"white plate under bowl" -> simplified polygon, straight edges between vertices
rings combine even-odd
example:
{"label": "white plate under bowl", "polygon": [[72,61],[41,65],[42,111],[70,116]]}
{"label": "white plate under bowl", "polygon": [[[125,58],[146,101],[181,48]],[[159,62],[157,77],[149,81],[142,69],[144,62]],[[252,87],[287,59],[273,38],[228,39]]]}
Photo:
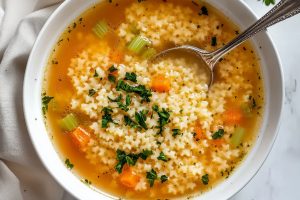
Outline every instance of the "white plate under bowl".
{"label": "white plate under bowl", "polygon": [[[90,7],[100,1],[98,0],[66,0],[51,16],[45,24],[38,37],[30,55],[27,66],[24,80],[23,99],[24,112],[27,126],[33,144],[43,164],[60,185],[77,198],[90,200],[110,199],[113,198],[101,191],[95,191],[91,189],[84,184],[65,167],[54,147],[49,137],[43,120],[41,100],[42,86],[44,72],[49,55],[60,35],[73,20]],[[217,186],[212,190],[196,198],[203,200],[214,199],[212,200],[224,199],[228,199],[244,187],[258,171],[269,153],[275,140],[282,110],[284,93],[282,72],[279,58],[270,38],[267,33],[261,33],[254,38],[252,42],[261,61],[262,71],[265,89],[265,111],[262,124],[256,144],[240,167],[225,181]],[[210,0],[209,3],[219,9],[243,30],[257,20],[253,12],[240,0],[231,1],[223,0]]]}

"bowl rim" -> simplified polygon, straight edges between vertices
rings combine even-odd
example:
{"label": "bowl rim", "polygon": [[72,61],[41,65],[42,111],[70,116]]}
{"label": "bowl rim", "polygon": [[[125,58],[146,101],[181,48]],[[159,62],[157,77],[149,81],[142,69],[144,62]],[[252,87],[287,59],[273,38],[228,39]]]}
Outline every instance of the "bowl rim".
{"label": "bowl rim", "polygon": [[[47,30],[50,23],[54,20],[56,16],[65,9],[65,7],[71,4],[72,0],[66,0],[57,8],[55,10],[47,20],[40,31],[32,49],[28,60],[25,72],[23,86],[23,108],[26,126],[32,143],[37,154],[43,165],[60,186],[78,199],[85,198],[76,191],[75,192],[63,182],[60,178],[51,168],[47,163],[47,159],[45,159],[44,155],[39,151],[40,149],[37,139],[33,133],[35,132],[31,124],[32,120],[29,120],[30,116],[31,108],[27,105],[30,105],[28,96],[29,90],[29,82],[30,74],[29,69],[32,64],[34,60],[34,55],[37,50],[38,43],[40,43],[42,37]],[[232,193],[225,196],[224,195],[224,199],[228,199],[233,196],[244,188],[253,178],[257,174],[259,170],[263,165],[271,151],[274,145],[276,139],[278,135],[278,131],[282,120],[282,112],[284,105],[284,90],[285,92],[282,64],[281,60],[279,56],[278,51],[272,39],[267,31],[263,33],[269,41],[268,40],[269,44],[274,52],[274,60],[275,58],[279,68],[278,69],[280,73],[278,74],[280,79],[279,81],[281,86],[280,90],[280,94],[281,98],[279,99],[280,105],[278,112],[277,123],[274,128],[275,132],[272,138],[272,140],[267,149],[264,153],[263,159],[255,165],[254,173],[248,177],[248,180],[244,182],[241,186]],[[257,15],[253,11],[248,4],[241,0],[236,1],[247,10],[255,19],[258,19]],[[99,194],[98,198],[102,197],[103,198],[107,197],[110,199],[114,197],[111,195],[97,191]],[[69,173],[73,176],[77,179],[73,173]],[[53,146],[54,151],[56,151],[55,147]],[[89,187],[88,191],[92,191]],[[43,66],[38,66],[41,68]],[[66,172],[67,170],[63,171]]]}

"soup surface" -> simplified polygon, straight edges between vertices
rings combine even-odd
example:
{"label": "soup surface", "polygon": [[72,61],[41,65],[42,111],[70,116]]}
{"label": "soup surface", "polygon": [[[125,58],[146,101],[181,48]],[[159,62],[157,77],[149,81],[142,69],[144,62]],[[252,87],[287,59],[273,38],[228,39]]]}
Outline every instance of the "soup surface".
{"label": "soup surface", "polygon": [[160,0],[139,1],[135,0],[113,0],[100,3],[89,9],[68,27],[57,42],[49,59],[45,74],[44,90],[42,96],[43,111],[48,129],[53,142],[67,167],[79,177],[89,187],[103,191],[121,198],[138,199],[162,199],[178,197],[190,197],[209,190],[219,182],[226,180],[248,152],[255,141],[263,112],[263,95],[261,75],[258,60],[251,45],[246,43],[237,48],[223,58],[217,65],[215,72],[215,80],[212,86],[208,89],[206,72],[198,64],[193,56],[187,53],[181,52],[164,57],[156,62],[149,62],[155,53],[176,45],[190,44],[211,51],[222,46],[239,34],[239,30],[214,8],[198,1]]}

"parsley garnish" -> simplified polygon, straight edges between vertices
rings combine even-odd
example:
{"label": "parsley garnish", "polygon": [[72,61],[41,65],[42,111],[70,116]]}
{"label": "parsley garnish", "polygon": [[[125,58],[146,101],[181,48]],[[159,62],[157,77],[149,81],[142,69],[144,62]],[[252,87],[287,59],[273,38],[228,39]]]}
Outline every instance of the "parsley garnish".
{"label": "parsley garnish", "polygon": [[141,128],[136,122],[132,120],[129,116],[125,115],[124,117],[124,121],[126,126],[130,126],[132,128],[137,128],[141,129]]}
{"label": "parsley garnish", "polygon": [[145,160],[154,153],[150,150],[143,150],[142,153],[139,154],[140,158],[143,158],[141,159]]}
{"label": "parsley garnish", "polygon": [[211,46],[216,46],[217,44],[217,39],[214,35],[214,37],[212,37],[211,42]]}
{"label": "parsley garnish", "polygon": [[179,132],[181,131],[178,129],[172,129],[172,133],[173,131],[172,136],[175,137],[178,135],[183,134]]}
{"label": "parsley garnish", "polygon": [[155,170],[151,169],[151,171],[146,173],[146,177],[148,180],[151,188],[154,184],[154,182],[157,178],[157,174]]}
{"label": "parsley garnish", "polygon": [[144,110],[143,111],[137,112],[135,112],[135,119],[140,126],[146,130],[148,129],[146,123],[147,116],[145,115],[149,112]]}
{"label": "parsley garnish", "polygon": [[113,64],[108,70],[111,74],[112,73],[118,70],[116,67],[115,68]]}
{"label": "parsley garnish", "polygon": [[159,160],[163,160],[161,161],[167,162],[169,160],[163,152],[161,152],[159,156],[156,158]]}
{"label": "parsley garnish", "polygon": [[165,175],[163,175],[160,177],[161,183],[162,183],[166,182],[168,179],[169,178]]}
{"label": "parsley garnish", "polygon": [[48,105],[53,98],[54,100],[54,97],[48,96],[47,97],[45,92],[42,97],[42,111],[44,115],[45,115],[48,110]]}
{"label": "parsley garnish", "polygon": [[206,175],[203,175],[201,179],[203,184],[206,185],[209,183],[209,178],[208,174],[204,174]]}
{"label": "parsley garnish", "polygon": [[95,95],[96,94],[96,90],[94,89],[90,89],[88,93],[89,96],[91,97]]}
{"label": "parsley garnish", "polygon": [[113,83],[117,82],[116,81],[116,77],[114,75],[110,74],[108,76],[108,80]]}
{"label": "parsley garnish", "polygon": [[68,158],[65,160],[65,163],[68,169],[73,169],[74,165],[75,164],[72,164]]}
{"label": "parsley garnish", "polygon": [[137,76],[133,71],[132,73],[126,72],[125,76],[125,80],[129,80],[135,83],[137,82]]}
{"label": "parsley garnish", "polygon": [[152,155],[153,152],[149,150],[143,150],[142,153],[137,154],[129,153],[131,154],[126,154],[125,151],[118,149],[116,153],[117,153],[116,155],[118,162],[115,168],[118,173],[122,173],[122,170],[125,164],[127,164],[131,166],[134,166],[136,163],[138,159],[139,158],[143,158],[141,159],[146,160],[148,156]]}
{"label": "parsley garnish", "polygon": [[156,127],[159,128],[158,134],[162,134],[164,128],[163,127],[168,123],[169,123],[170,114],[169,111],[168,111],[164,108],[161,110],[158,109],[160,108],[156,105],[155,104],[152,108],[156,113],[157,111],[157,113],[159,117],[159,126]]}
{"label": "parsley garnish", "polygon": [[102,128],[106,128],[108,127],[108,123],[112,122],[113,124],[114,122],[112,118],[111,113],[113,112],[111,108],[109,107],[104,107],[102,111],[104,114],[102,116]]}
{"label": "parsley garnish", "polygon": [[264,0],[262,1],[266,4],[265,5],[269,6],[271,4],[275,5],[273,4],[275,4],[275,0]]}
{"label": "parsley garnish", "polygon": [[121,94],[115,99],[113,99],[109,97],[108,98],[111,102],[115,102],[117,103],[119,108],[122,110],[126,111],[126,113],[129,109],[128,107],[131,103],[131,99],[129,95],[128,94],[126,95],[125,104],[122,103],[122,96]]}
{"label": "parsley garnish", "polygon": [[142,98],[142,102],[150,102],[150,98],[152,95],[150,90],[146,89],[147,88],[143,85],[133,86],[131,86],[123,81],[124,80],[119,80],[117,84],[117,91],[123,90],[124,91],[130,93],[135,93],[139,95]]}
{"label": "parsley garnish", "polygon": [[220,129],[212,135],[212,137],[214,140],[219,139],[224,135],[224,129]]}

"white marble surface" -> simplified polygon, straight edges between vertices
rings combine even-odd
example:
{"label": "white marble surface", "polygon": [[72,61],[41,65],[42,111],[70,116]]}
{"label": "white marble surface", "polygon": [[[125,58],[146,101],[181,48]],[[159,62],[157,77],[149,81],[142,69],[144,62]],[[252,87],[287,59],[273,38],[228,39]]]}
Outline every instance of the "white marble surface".
{"label": "white marble surface", "polygon": [[[284,73],[285,85],[285,99],[282,122],[277,139],[269,156],[261,169],[245,188],[232,198],[232,200],[300,200],[300,185],[299,187],[300,176],[300,94],[297,90],[300,82],[300,66],[299,62],[300,58],[300,52],[299,48],[300,44],[300,15],[299,15],[287,20],[270,28],[269,32],[274,42],[280,56]],[[256,0],[245,0],[259,17],[268,11],[269,8],[261,6],[261,2],[257,2]]]}

